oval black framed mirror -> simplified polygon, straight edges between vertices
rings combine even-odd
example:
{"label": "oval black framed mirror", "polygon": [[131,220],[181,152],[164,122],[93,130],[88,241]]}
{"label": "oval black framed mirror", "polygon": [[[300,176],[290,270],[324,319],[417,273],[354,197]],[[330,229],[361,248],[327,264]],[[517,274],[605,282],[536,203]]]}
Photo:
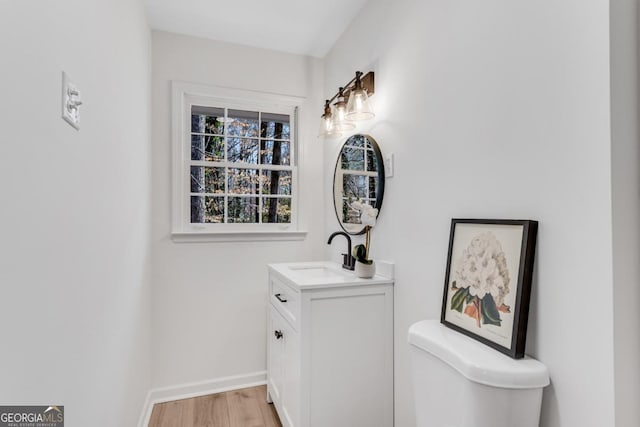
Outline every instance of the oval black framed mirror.
{"label": "oval black framed mirror", "polygon": [[385,182],[384,161],[378,144],[370,135],[356,134],[349,137],[343,145],[337,159],[334,175],[334,206],[338,221],[345,232],[352,235],[363,234],[365,230],[360,221],[359,212],[351,207],[352,202],[359,199],[377,208],[379,214],[383,201]]}

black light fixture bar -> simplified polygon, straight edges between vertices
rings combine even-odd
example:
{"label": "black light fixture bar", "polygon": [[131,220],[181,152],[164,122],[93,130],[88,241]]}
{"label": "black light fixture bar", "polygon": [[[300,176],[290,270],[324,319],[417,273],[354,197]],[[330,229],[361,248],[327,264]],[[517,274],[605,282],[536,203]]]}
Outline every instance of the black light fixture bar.
{"label": "black light fixture bar", "polygon": [[[343,86],[343,95],[346,101],[347,100],[351,91],[355,86],[354,85],[359,76],[363,87],[367,92],[368,97],[369,96],[373,95],[375,91],[375,86],[374,73],[375,72],[371,71],[363,75],[363,73],[359,71],[356,71],[356,76]],[[332,103],[340,95],[340,91],[337,91],[327,102]]]}
{"label": "black light fixture bar", "polygon": [[348,82],[343,86],[329,99],[325,100],[320,128],[319,137],[332,138],[340,137],[343,132],[353,130],[356,126],[355,122],[368,120],[374,117],[375,115],[368,100],[375,90],[374,77],[374,72],[371,71],[366,74],[356,70],[355,77]]}

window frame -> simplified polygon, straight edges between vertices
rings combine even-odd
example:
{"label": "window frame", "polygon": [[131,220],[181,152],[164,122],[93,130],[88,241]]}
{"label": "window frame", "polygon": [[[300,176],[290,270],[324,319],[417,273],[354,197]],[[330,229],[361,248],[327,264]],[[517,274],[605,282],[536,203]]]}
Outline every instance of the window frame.
{"label": "window frame", "polygon": [[[176,81],[172,81],[172,225],[171,236],[175,242],[222,241],[303,240],[307,232],[299,229],[299,173],[300,145],[298,137],[298,106],[303,103],[305,98],[299,97],[213,86],[200,85]],[[191,223],[190,199],[191,195],[191,110],[193,105],[197,106],[222,108],[237,110],[258,111],[264,113],[286,114],[290,116],[290,167],[292,179],[291,188],[291,223]],[[250,169],[265,170],[264,165],[252,164]],[[261,194],[256,194],[255,198],[262,198]],[[237,163],[245,167],[250,165]]]}

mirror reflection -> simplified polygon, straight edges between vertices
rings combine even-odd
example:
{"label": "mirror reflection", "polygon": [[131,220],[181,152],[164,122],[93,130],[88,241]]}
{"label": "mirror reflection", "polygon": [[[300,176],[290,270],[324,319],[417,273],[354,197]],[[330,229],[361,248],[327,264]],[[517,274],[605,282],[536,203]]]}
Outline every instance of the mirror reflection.
{"label": "mirror reflection", "polygon": [[351,207],[352,202],[358,199],[380,210],[384,192],[384,165],[382,156],[377,142],[369,135],[356,134],[348,138],[344,144],[337,159],[334,177],[334,204],[337,217],[340,224],[345,231],[350,234],[360,234],[365,231],[360,221],[359,212]]}

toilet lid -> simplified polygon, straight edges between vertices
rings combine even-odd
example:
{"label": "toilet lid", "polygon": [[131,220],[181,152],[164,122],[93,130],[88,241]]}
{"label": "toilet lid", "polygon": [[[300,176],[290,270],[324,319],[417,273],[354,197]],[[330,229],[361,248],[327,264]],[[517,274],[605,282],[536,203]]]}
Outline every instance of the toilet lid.
{"label": "toilet lid", "polygon": [[527,356],[522,359],[513,359],[471,338],[444,326],[437,320],[424,320],[410,326],[408,339],[410,344],[435,356],[455,369],[468,379],[475,382],[496,387],[518,389],[539,388],[547,386],[549,382],[548,370],[544,364]]}

